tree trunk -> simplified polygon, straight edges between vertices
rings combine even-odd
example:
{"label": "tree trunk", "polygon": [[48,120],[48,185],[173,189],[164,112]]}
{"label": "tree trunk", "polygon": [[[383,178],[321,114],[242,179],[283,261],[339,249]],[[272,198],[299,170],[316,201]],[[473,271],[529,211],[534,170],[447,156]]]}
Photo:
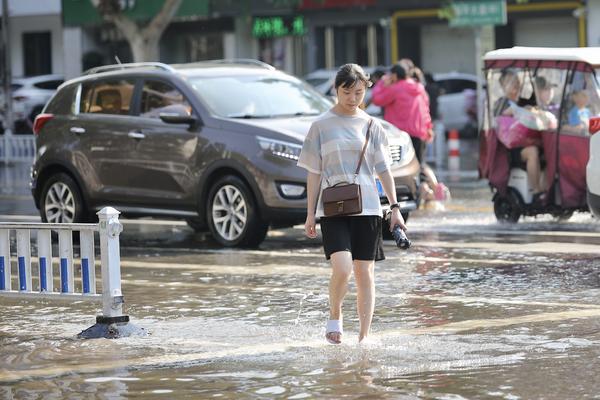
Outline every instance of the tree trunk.
{"label": "tree trunk", "polygon": [[159,48],[158,44],[160,36],[152,38],[144,38],[141,33],[140,35],[129,42],[132,51],[133,57],[133,62],[140,62],[159,61]]}
{"label": "tree trunk", "polygon": [[182,0],[165,0],[163,7],[159,13],[144,27],[137,26],[137,23],[124,16],[118,4],[115,0],[91,0],[106,21],[111,22],[118,28],[129,43],[133,56],[133,62],[155,61],[159,61],[159,41],[162,34],[179,8]]}

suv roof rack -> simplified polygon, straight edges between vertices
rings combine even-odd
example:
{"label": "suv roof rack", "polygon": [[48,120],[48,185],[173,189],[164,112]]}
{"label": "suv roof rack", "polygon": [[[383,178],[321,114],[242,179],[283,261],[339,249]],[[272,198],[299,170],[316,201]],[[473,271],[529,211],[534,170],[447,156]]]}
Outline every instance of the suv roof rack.
{"label": "suv roof rack", "polygon": [[255,65],[263,68],[271,70],[275,70],[276,68],[269,64],[259,60],[254,59],[240,58],[234,58],[230,59],[218,59],[202,61],[207,63],[240,64]]}
{"label": "suv roof rack", "polygon": [[118,70],[130,68],[139,68],[148,67],[160,69],[171,72],[175,72],[175,69],[168,65],[163,63],[157,62],[139,62],[137,63],[132,63],[114,64],[95,67],[89,69],[82,74],[84,75],[88,75],[103,72],[113,71]]}

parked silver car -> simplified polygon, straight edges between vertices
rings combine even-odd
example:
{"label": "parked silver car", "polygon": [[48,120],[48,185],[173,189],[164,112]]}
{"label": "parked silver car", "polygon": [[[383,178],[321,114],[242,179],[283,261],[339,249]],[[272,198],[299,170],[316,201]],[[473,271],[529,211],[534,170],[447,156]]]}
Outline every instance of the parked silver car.
{"label": "parked silver car", "polygon": [[14,78],[11,84],[13,104],[13,119],[16,133],[31,133],[33,124],[35,118],[42,110],[48,101],[64,81],[64,76],[55,74],[34,76],[18,78]]}

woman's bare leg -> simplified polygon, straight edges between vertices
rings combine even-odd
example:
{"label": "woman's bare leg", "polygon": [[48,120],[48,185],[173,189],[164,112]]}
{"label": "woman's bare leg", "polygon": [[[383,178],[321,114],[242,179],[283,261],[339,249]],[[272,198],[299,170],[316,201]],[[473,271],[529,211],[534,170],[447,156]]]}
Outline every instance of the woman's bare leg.
{"label": "woman's bare leg", "polygon": [[375,301],[374,265],[374,261],[354,260],[354,272],[357,289],[357,310],[360,323],[359,342],[363,340],[369,334],[374,311]]}
{"label": "woman's bare leg", "polygon": [[537,146],[528,146],[521,150],[521,156],[522,160],[526,163],[526,168],[530,187],[534,193],[538,193],[543,191],[540,186],[541,168],[539,156],[539,150]]}
{"label": "woman's bare leg", "polygon": [[[330,319],[333,320],[338,320],[342,319],[342,304],[348,288],[348,283],[352,270],[352,257],[350,252],[346,251],[341,251],[332,254],[330,259],[332,268],[332,272],[329,285]],[[332,333],[327,336],[334,341],[339,342],[341,338],[339,333]]]}

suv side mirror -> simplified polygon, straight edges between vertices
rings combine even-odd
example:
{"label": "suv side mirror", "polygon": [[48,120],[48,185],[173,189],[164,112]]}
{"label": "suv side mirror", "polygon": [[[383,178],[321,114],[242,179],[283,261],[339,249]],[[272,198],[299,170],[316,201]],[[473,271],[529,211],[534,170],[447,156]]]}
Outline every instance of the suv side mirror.
{"label": "suv side mirror", "polygon": [[173,124],[185,124],[192,125],[196,124],[198,120],[195,116],[191,115],[185,115],[174,113],[159,113],[159,117],[163,122]]}

